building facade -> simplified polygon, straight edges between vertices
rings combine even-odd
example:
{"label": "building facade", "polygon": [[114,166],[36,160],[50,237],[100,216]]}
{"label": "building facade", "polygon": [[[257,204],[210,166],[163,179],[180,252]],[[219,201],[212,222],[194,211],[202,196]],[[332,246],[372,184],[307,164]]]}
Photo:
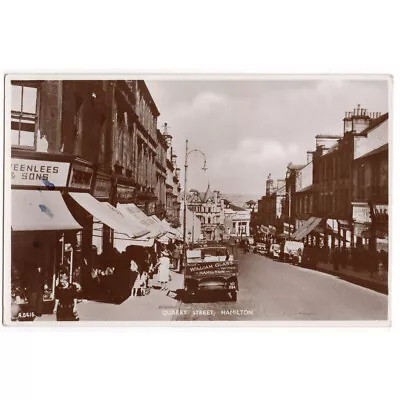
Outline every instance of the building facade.
{"label": "building facade", "polygon": [[[22,201],[40,195],[43,199],[42,209],[53,215],[55,222],[58,213],[59,226],[44,227],[36,230],[28,226],[19,226],[19,215],[13,223],[12,248],[16,276],[23,270],[25,264],[35,259],[27,250],[25,259],[13,250],[23,248],[24,241],[31,245],[33,241],[49,251],[45,255],[38,253],[37,260],[44,260],[49,280],[48,287],[54,291],[55,267],[82,264],[83,258],[90,267],[94,249],[97,254],[106,254],[113,250],[115,230],[124,231],[123,218],[113,206],[126,203],[133,203],[150,215],[155,214],[161,218],[165,218],[167,202],[167,140],[157,129],[158,110],[144,81],[11,81],[11,141],[12,173],[11,177],[13,200]],[[106,216],[107,224],[102,222],[84,209],[89,203]],[[55,207],[50,211],[43,205],[45,201]],[[105,208],[97,206],[96,200],[104,203]],[[126,233],[132,233],[128,227]]]}
{"label": "building facade", "polygon": [[266,194],[258,201],[257,222],[257,226],[274,227],[277,233],[282,233],[283,229],[283,209],[285,202],[285,195],[286,191],[285,180],[281,179],[273,180],[270,173],[266,181]]}
{"label": "building facade", "polygon": [[354,238],[356,241],[356,245],[367,245],[370,250],[388,250],[389,218],[389,194],[388,171],[389,160],[388,147],[389,126],[388,119],[388,114],[386,113],[373,121],[359,136],[355,137],[354,150],[353,177],[352,204],[352,217],[354,225]]}
{"label": "building facade", "polygon": [[169,134],[167,122],[163,124],[163,135],[166,140],[167,145],[166,158],[166,218],[173,228],[180,227],[181,192],[180,177],[180,169],[177,165],[177,158],[172,145],[172,135]]}
{"label": "building facade", "polygon": [[212,240],[220,240],[224,231],[225,211],[224,200],[219,191],[211,191],[209,184],[205,192],[200,192],[194,189],[190,190],[187,199],[187,208],[194,213],[196,217],[200,219],[203,239]]}
{"label": "building facade", "polygon": [[247,209],[237,206],[226,199],[224,201],[224,232],[226,235],[238,237],[249,236],[250,234],[250,227],[252,211],[253,207],[248,207]]}

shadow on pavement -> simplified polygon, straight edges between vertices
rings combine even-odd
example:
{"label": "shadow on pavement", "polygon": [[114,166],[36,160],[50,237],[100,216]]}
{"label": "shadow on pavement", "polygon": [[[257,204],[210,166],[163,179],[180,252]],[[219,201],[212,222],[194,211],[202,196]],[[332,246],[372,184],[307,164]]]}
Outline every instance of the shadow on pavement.
{"label": "shadow on pavement", "polygon": [[178,289],[176,292],[177,296],[176,299],[185,303],[203,303],[226,302],[231,302],[231,298],[227,292],[215,290],[216,291],[207,291],[199,292],[194,295],[190,295],[186,293],[183,289]]}

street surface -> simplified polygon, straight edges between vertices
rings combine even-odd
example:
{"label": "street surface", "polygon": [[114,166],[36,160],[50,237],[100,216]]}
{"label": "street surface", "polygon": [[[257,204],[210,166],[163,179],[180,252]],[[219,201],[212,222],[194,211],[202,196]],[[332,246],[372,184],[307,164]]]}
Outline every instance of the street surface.
{"label": "street surface", "polygon": [[257,254],[244,254],[240,252],[238,257],[239,261],[239,290],[237,302],[233,302],[223,293],[209,293],[195,299],[193,303],[185,303],[179,300],[179,293],[183,286],[183,275],[173,274],[172,291],[169,295],[154,288],[148,296],[130,298],[119,305],[90,302],[83,302],[78,305],[78,311],[81,321],[205,321],[209,320],[222,321],[236,320],[241,321],[288,321],[383,320],[387,320],[388,297],[380,293],[352,284],[330,275],[279,262]]}

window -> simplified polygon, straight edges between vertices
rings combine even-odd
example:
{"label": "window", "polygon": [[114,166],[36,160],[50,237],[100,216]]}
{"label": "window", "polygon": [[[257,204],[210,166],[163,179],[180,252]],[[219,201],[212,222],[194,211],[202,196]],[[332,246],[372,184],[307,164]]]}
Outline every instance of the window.
{"label": "window", "polygon": [[37,98],[38,92],[36,87],[23,86],[23,84],[12,84],[11,105],[11,142],[12,146],[36,147],[36,136],[35,136],[37,121]]}

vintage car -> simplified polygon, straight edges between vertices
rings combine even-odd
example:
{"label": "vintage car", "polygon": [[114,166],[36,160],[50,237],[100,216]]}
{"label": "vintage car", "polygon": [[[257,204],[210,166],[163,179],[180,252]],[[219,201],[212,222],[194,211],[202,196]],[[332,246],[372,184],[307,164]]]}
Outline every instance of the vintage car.
{"label": "vintage car", "polygon": [[268,251],[265,243],[259,243],[261,242],[257,243],[256,244],[254,251],[255,253],[263,255],[267,255]]}
{"label": "vintage car", "polygon": [[194,249],[187,252],[187,263],[184,275],[184,283],[186,298],[194,296],[199,292],[203,292],[211,290],[220,290],[228,293],[232,301],[237,301],[238,283],[238,262],[235,258],[236,251],[234,245],[230,248],[225,246],[210,247]]}
{"label": "vintage car", "polygon": [[273,259],[279,259],[280,257],[280,253],[281,249],[280,248],[280,244],[274,243],[270,245],[269,254],[267,255]]}
{"label": "vintage car", "polygon": [[284,242],[283,251],[283,261],[288,262],[296,265],[300,265],[301,263],[302,254],[304,250],[304,243],[297,241],[293,241],[287,240]]}

